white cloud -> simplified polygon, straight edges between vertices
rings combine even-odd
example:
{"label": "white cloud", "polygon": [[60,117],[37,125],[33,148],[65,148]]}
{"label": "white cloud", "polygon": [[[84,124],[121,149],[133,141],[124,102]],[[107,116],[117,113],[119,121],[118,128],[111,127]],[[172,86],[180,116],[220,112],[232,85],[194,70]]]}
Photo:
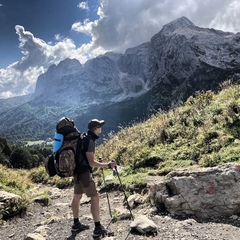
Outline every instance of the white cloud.
{"label": "white cloud", "polygon": [[[79,22],[74,23],[72,26],[71,30],[78,32],[84,33],[91,36],[92,34],[91,35],[92,29],[92,25],[93,27],[94,22],[90,22],[90,20],[89,19],[85,19],[83,23]],[[96,20],[95,22],[97,22]]]}
{"label": "white cloud", "polygon": [[[218,0],[187,0],[179,2],[179,0],[153,0],[149,1],[143,0],[125,0],[117,1],[101,0],[98,10],[99,19],[91,22],[88,18],[81,22],[72,23],[72,31],[80,32],[91,36],[91,41],[78,48],[70,38],[64,38],[58,34],[55,35],[55,43],[48,43],[38,38],[20,26],[16,26],[16,31],[19,37],[20,45],[23,55],[22,59],[18,62],[14,63],[5,69],[0,69],[0,97],[13,96],[33,92],[38,75],[42,73],[52,64],[57,64],[62,60],[66,58],[77,58],[82,64],[88,59],[96,56],[107,51],[124,52],[127,48],[136,46],[144,42],[150,41],[151,37],[161,30],[162,26],[180,17],[185,16],[191,20],[196,26],[216,28],[225,31],[229,31],[236,32],[240,31],[240,4],[239,0],[228,0],[222,1],[220,5]],[[87,1],[77,4],[79,8],[90,11]]]}
{"label": "white cloud", "polygon": [[82,2],[78,4],[77,7],[81,9],[83,9],[89,11],[90,10],[87,2]]}
{"label": "white cloud", "polygon": [[62,60],[69,58],[77,58],[81,62],[85,62],[87,58],[83,51],[81,49],[77,49],[75,45],[72,40],[67,38],[63,38],[59,35],[54,36],[56,40],[61,40],[52,45],[48,44],[42,40],[38,38],[34,37],[32,33],[25,31],[23,27],[18,25],[14,28],[16,28],[16,33],[18,34],[20,43],[20,47],[24,56],[23,56],[21,60],[12,64],[5,69],[0,69],[0,98],[10,97],[18,95],[22,95],[34,92],[37,78],[40,74],[44,73],[49,66],[53,64],[58,64]]}
{"label": "white cloud", "polygon": [[225,4],[224,8],[221,9],[221,11],[218,11],[211,21],[209,25],[210,27],[220,29],[224,31],[237,32],[239,32],[240,30],[240,22],[239,18],[240,14],[240,2],[237,0],[233,1],[226,1],[230,3],[229,4],[227,7]]}

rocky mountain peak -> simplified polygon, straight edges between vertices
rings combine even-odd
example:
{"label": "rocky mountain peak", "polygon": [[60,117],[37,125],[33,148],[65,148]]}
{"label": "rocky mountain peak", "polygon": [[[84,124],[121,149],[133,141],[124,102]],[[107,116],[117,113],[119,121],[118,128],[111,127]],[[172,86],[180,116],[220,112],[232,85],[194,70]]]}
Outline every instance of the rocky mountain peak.
{"label": "rocky mountain peak", "polygon": [[162,34],[172,34],[174,31],[182,29],[190,29],[192,30],[196,28],[196,26],[187,18],[183,16],[183,17],[177,19],[163,26],[162,30],[159,32]]}
{"label": "rocky mountain peak", "polygon": [[60,69],[64,70],[66,74],[72,74],[74,72],[78,72],[79,70],[82,66],[82,64],[76,59],[70,59],[68,58],[64,60],[60,62],[60,63],[56,66]]}

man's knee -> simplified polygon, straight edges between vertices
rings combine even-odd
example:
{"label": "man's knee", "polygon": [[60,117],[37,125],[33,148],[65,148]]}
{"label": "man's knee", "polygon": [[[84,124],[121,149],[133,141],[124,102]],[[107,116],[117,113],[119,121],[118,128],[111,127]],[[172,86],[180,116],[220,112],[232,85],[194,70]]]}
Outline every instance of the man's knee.
{"label": "man's knee", "polygon": [[72,202],[80,202],[81,198],[82,198],[82,194],[74,194]]}
{"label": "man's knee", "polygon": [[99,201],[99,197],[100,199],[99,194],[98,192],[96,195],[91,197],[91,201],[94,202]]}

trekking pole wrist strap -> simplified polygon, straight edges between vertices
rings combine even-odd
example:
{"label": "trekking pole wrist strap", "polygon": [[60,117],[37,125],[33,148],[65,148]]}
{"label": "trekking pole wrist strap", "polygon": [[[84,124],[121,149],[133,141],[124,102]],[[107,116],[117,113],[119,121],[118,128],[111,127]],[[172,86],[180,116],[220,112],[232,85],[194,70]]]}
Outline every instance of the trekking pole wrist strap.
{"label": "trekking pole wrist strap", "polygon": [[112,167],[111,168],[111,163],[108,163],[108,168],[111,169]]}

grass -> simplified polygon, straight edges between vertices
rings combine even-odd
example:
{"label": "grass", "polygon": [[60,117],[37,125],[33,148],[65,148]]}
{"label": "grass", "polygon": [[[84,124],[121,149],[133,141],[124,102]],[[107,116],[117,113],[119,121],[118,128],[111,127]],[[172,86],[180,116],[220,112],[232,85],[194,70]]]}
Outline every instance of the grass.
{"label": "grass", "polygon": [[17,214],[21,214],[26,211],[31,202],[30,194],[28,194],[28,190],[29,190],[33,187],[33,183],[28,179],[26,170],[17,170],[9,169],[1,165],[0,166],[0,191],[4,191],[19,195],[19,197],[14,200],[7,200],[3,208],[0,209],[0,220],[2,219],[6,219],[13,216]]}
{"label": "grass", "polygon": [[165,112],[160,111],[144,122],[138,123],[122,129],[116,134],[112,133],[109,134],[109,139],[105,140],[103,144],[98,147],[96,153],[106,160],[116,159],[118,165],[129,166],[133,174],[140,169],[145,168],[146,172],[151,168],[160,175],[181,167],[209,167],[214,166],[228,162],[239,162],[239,145],[234,142],[235,138],[240,138],[240,85],[234,85],[227,81],[223,84],[220,92],[216,94],[211,91],[203,92],[198,92],[195,97],[191,97],[184,103],[178,107]]}

